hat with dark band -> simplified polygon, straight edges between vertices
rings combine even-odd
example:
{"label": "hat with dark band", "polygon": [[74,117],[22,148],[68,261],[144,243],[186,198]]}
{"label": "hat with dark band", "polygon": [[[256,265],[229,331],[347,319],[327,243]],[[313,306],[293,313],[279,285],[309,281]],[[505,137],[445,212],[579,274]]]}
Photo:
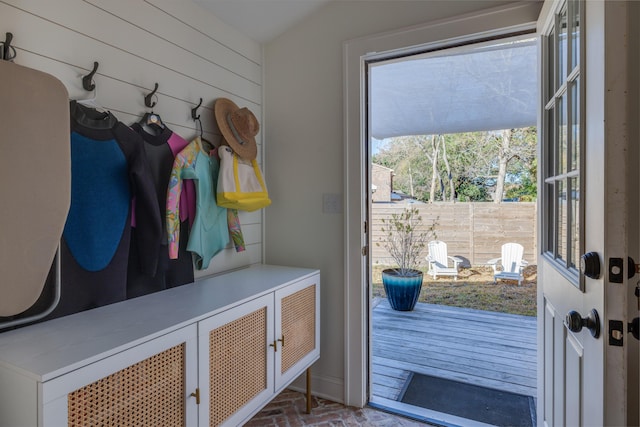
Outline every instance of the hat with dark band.
{"label": "hat with dark band", "polygon": [[223,138],[239,157],[246,160],[252,160],[256,158],[257,154],[257,147],[255,139],[260,127],[257,119],[253,113],[247,108],[239,108],[235,103],[228,99],[224,98],[220,98],[216,100],[214,108],[215,117]]}

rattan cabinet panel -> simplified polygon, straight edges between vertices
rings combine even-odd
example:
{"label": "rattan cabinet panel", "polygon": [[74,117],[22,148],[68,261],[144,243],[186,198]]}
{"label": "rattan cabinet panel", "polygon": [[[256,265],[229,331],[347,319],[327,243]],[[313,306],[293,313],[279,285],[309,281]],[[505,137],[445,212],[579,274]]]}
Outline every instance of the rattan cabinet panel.
{"label": "rattan cabinet panel", "polygon": [[197,424],[197,404],[188,395],[197,388],[197,329],[194,324],[145,343],[138,345],[123,352],[84,367],[71,373],[42,384],[43,411],[42,426],[73,427],[99,426],[104,427],[134,427],[146,425],[188,426]]}
{"label": "rattan cabinet panel", "polygon": [[159,425],[182,426],[186,424],[185,397],[185,379],[186,373],[184,342],[83,387],[68,394],[68,427],[83,427],[94,425],[109,427],[135,427],[143,425]]}
{"label": "rattan cabinet panel", "polygon": [[199,415],[201,425],[210,426],[229,425],[233,426],[240,425],[247,415],[256,411],[273,396],[273,352],[269,350],[269,342],[273,341],[273,295],[269,294],[255,299],[200,322],[198,326],[199,334],[199,367],[201,374],[201,395],[207,398],[200,404]]}
{"label": "rattan cabinet panel", "polygon": [[280,345],[279,351],[276,355],[275,382],[276,390],[280,390],[285,387],[298,376],[319,357],[320,348],[319,317],[320,298],[319,291],[319,276],[312,277],[276,291],[275,295],[276,329],[276,338]]}

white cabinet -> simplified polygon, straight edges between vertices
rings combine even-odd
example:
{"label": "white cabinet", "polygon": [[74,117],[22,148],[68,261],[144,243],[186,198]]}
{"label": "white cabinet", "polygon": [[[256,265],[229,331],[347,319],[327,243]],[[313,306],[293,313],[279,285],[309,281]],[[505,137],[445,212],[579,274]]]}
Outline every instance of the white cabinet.
{"label": "white cabinet", "polygon": [[312,276],[277,290],[273,293],[263,296],[202,321],[198,325],[200,355],[199,360],[200,377],[208,380],[201,383],[200,394],[209,398],[204,399],[199,408],[201,425],[216,426],[236,426],[246,421],[319,358],[319,276]]}
{"label": "white cabinet", "polygon": [[315,270],[275,266],[259,265],[147,296],[10,331],[0,333],[0,427],[110,426],[141,425],[190,426],[239,425],[255,414],[278,393],[319,358],[319,272]]}

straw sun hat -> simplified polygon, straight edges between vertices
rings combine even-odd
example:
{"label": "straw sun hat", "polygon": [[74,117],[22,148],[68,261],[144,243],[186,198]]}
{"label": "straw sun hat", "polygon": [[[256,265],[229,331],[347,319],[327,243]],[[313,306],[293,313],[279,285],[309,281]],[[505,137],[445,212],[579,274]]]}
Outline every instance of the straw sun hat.
{"label": "straw sun hat", "polygon": [[255,138],[259,130],[259,124],[254,114],[247,107],[239,108],[235,103],[228,99],[224,98],[218,98],[215,103],[214,110],[216,121],[224,139],[239,157],[246,160],[252,160],[256,158],[257,152],[257,148]]}

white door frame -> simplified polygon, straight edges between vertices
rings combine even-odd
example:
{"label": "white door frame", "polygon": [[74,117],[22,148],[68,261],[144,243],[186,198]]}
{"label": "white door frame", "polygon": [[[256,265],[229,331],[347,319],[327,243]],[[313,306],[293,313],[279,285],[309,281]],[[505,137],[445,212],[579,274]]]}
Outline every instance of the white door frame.
{"label": "white door frame", "polygon": [[362,248],[368,244],[368,238],[364,232],[363,224],[367,217],[368,191],[365,176],[368,171],[369,153],[367,137],[367,114],[365,100],[367,88],[365,77],[367,61],[393,55],[408,54],[427,49],[464,43],[483,38],[499,36],[535,28],[540,6],[534,3],[514,3],[501,7],[379,35],[370,36],[345,42],[343,50],[344,68],[344,141],[345,213],[345,332],[344,403],[351,406],[362,407],[368,402],[369,324],[369,290],[366,282],[368,265],[367,258],[362,255]]}

